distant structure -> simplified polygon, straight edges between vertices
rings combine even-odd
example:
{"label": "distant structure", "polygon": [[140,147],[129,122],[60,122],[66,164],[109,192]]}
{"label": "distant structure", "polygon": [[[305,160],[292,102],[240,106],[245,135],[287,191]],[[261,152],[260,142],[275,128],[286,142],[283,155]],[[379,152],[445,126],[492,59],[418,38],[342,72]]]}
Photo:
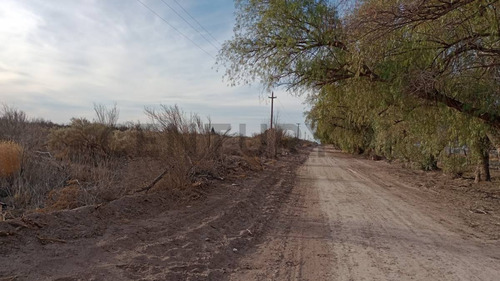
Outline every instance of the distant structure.
{"label": "distant structure", "polygon": [[246,124],[239,124],[239,135],[242,136],[246,136]]}
{"label": "distant structure", "polygon": [[228,133],[231,129],[231,124],[227,123],[226,124],[220,123],[216,123],[218,124],[205,124],[206,130],[209,131],[214,132],[219,134],[219,133],[223,134]]}

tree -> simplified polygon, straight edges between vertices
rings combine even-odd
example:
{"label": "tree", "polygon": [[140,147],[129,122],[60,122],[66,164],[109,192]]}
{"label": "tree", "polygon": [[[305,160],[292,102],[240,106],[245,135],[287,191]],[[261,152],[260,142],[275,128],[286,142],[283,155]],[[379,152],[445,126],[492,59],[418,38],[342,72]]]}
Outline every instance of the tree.
{"label": "tree", "polygon": [[234,84],[240,82],[248,83],[257,80],[269,88],[279,86],[284,86],[292,90],[307,90],[311,87],[324,86],[339,80],[354,77],[355,73],[348,69],[346,46],[342,31],[342,24],[335,9],[325,0],[280,0],[272,1],[250,0],[236,0],[237,13],[233,39],[224,43],[218,58],[220,63],[226,66],[226,77]]}
{"label": "tree", "polygon": [[[224,44],[218,60],[227,67],[226,75],[234,83],[239,81],[250,82],[258,78],[266,87],[285,86],[292,90],[307,90],[335,84],[339,81],[360,77],[376,82],[399,83],[403,92],[431,102],[439,102],[464,114],[478,118],[500,130],[500,91],[498,85],[500,81],[500,46],[498,1],[490,0],[436,0],[386,1],[374,0],[363,1],[354,12],[340,19],[335,8],[325,0],[279,0],[273,1],[251,0],[237,0],[237,17],[234,37]],[[465,95],[459,94],[464,85],[471,85]]]}
{"label": "tree", "polygon": [[[490,127],[485,129],[478,126],[472,130],[483,132],[480,137],[471,131],[467,142],[476,147],[475,152],[484,156],[479,158],[485,175],[489,174],[487,170],[489,159],[483,155],[489,150],[490,140],[499,149],[500,145],[497,137],[500,131],[500,54],[499,1],[477,0],[442,1],[438,0],[382,1],[373,0],[364,2],[355,13],[350,23],[352,30],[357,30],[360,45],[367,46],[364,60],[373,65],[376,72],[381,69],[385,80],[400,84],[402,94],[415,97],[433,103],[440,103],[467,116],[481,120]],[[385,71],[397,65],[398,71]],[[475,143],[487,143],[487,145],[476,145]]]}
{"label": "tree", "polygon": [[[351,30],[356,30],[360,45],[370,46],[364,59],[381,69],[386,61],[411,62],[399,73],[393,72],[383,77],[391,81],[398,76],[405,77],[404,93],[433,102],[439,102],[464,114],[478,118],[500,130],[500,86],[500,65],[499,2],[486,0],[443,0],[382,1],[374,0],[364,2],[355,13],[350,22]],[[419,55],[415,60],[407,60],[412,55]]]}
{"label": "tree", "polygon": [[[432,160],[447,142],[458,142],[458,135],[468,135],[459,142],[470,144],[487,136],[495,143],[500,130],[500,56],[499,0],[361,0],[354,10],[342,10],[342,18],[335,7],[325,0],[237,0],[237,18],[234,37],[224,44],[218,59],[227,69],[226,75],[232,83],[259,81],[269,88],[283,86],[297,94],[312,93],[310,99],[314,107],[308,115],[320,134],[329,141],[343,142],[331,132],[340,131],[352,140],[348,147],[362,146],[363,150],[378,149],[382,146],[376,142],[380,134],[397,126],[404,137],[402,141],[393,136],[394,143],[381,150],[392,150],[396,140],[408,149],[418,140],[420,150]],[[410,117],[418,111],[426,120]],[[368,112],[359,112],[360,108],[368,108]],[[432,140],[435,133],[443,136]],[[360,115],[365,121],[359,122]]]}

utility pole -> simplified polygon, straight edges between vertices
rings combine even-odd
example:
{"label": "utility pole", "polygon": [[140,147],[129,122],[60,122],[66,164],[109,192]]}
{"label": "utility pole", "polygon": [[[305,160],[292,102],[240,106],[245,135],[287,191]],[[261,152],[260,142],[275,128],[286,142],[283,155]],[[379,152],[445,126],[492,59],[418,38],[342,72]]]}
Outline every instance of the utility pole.
{"label": "utility pole", "polygon": [[296,123],[297,125],[297,138],[300,138],[300,123]]}
{"label": "utility pole", "polygon": [[272,99],[271,100],[271,113],[270,128],[272,131],[273,127],[273,107],[274,99],[278,98],[274,96],[274,92],[272,92],[272,96],[268,98]]}

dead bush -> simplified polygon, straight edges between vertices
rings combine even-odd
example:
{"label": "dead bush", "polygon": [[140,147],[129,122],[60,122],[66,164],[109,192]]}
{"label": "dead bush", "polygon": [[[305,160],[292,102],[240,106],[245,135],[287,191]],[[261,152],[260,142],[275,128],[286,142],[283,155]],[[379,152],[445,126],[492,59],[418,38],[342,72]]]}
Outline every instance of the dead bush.
{"label": "dead bush", "polygon": [[289,152],[294,153],[298,152],[297,151],[297,147],[300,145],[300,141],[299,139],[295,137],[291,137],[285,134],[283,134],[280,139],[280,147],[281,147]]}
{"label": "dead bush", "polygon": [[23,150],[21,146],[15,142],[9,141],[0,141],[0,178],[12,178],[21,171],[21,167],[22,155]]}
{"label": "dead bush", "polygon": [[110,127],[103,124],[93,123],[83,118],[73,118],[69,127],[56,129],[50,133],[48,141],[48,146],[50,150],[55,152],[58,158],[67,159],[76,162],[91,162],[95,164],[101,160],[109,156],[111,152],[110,143],[113,132],[113,128]]}
{"label": "dead bush", "polygon": [[140,124],[139,125],[123,130],[114,130],[110,142],[110,147],[113,157],[120,157],[125,156],[130,157],[157,157],[162,150],[160,143],[160,138],[159,134],[147,128],[142,128]]}
{"label": "dead bush", "polygon": [[136,147],[140,144],[137,142],[136,133],[130,130],[124,131],[114,130],[110,137],[109,144],[109,148],[113,155],[118,157],[123,156],[131,156],[136,154]]}
{"label": "dead bush", "polygon": [[58,161],[49,154],[42,153],[31,151],[24,151],[22,161],[22,173],[14,180],[12,185],[8,187],[6,194],[8,196],[5,201],[13,208],[19,209],[26,208],[38,208],[44,206],[47,194],[53,189],[62,187],[69,176],[68,166]]}
{"label": "dead bush", "polygon": [[46,206],[43,211],[50,211],[68,209],[73,209],[85,205],[82,199],[82,191],[79,185],[75,183],[64,187],[60,189],[56,189],[52,190],[48,193]]}
{"label": "dead bush", "polygon": [[25,136],[25,129],[27,125],[28,119],[26,115],[23,111],[17,109],[3,104],[0,110],[0,139],[16,141],[16,142],[21,143],[21,139]]}
{"label": "dead bush", "polygon": [[210,125],[205,126],[198,115],[194,114],[187,115],[176,106],[169,106],[161,105],[160,111],[153,108],[146,108],[146,113],[151,119],[154,124],[158,134],[159,143],[158,144],[161,148],[160,154],[165,170],[164,180],[168,182],[172,187],[190,187],[196,178],[207,174],[218,175],[217,167],[219,167],[223,144],[226,140],[227,136],[210,132]]}

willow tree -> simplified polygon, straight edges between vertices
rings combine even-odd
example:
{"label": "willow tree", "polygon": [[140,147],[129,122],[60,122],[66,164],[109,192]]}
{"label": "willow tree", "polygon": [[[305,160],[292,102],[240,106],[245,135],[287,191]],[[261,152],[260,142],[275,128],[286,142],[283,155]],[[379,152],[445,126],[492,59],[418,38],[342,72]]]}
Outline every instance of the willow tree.
{"label": "willow tree", "polygon": [[355,76],[349,68],[348,54],[342,25],[337,12],[326,0],[277,0],[273,1],[251,0],[236,0],[237,13],[233,39],[225,42],[219,56],[219,62],[226,67],[226,76],[233,83],[249,83],[257,80],[269,88],[280,86],[299,92],[305,90],[326,85]]}
{"label": "willow tree", "polygon": [[[225,43],[219,55],[219,60],[227,69],[226,75],[232,83],[259,81],[269,88],[283,86],[297,93],[311,92],[318,93],[328,88],[330,92],[350,98],[380,102],[376,109],[385,106],[405,112],[409,109],[398,105],[411,103],[424,104],[429,112],[439,116],[444,107],[457,113],[449,115],[469,118],[472,125],[478,119],[487,129],[478,126],[471,128],[470,139],[476,138],[479,143],[487,134],[493,142],[500,129],[500,74],[499,5],[497,0],[370,0],[360,1],[353,11],[344,10],[341,18],[335,7],[326,0],[236,0],[237,15],[233,38]],[[375,91],[357,91],[352,86],[347,92],[344,85],[363,84],[384,88],[384,97],[380,99]],[[396,102],[387,104],[391,99]],[[483,153],[486,145],[482,145]]]}
{"label": "willow tree", "polygon": [[[346,83],[344,81],[342,86],[324,86],[314,98],[313,107],[307,114],[307,121],[315,131],[316,138],[320,139],[323,143],[330,143],[335,145],[345,151],[353,153],[372,153],[374,133],[373,124],[373,117],[375,113],[380,110],[380,104],[373,99],[364,99],[361,95],[355,94],[359,91],[363,91],[363,85],[356,83]],[[380,97],[382,93],[375,94],[370,97],[378,96]]]}
{"label": "willow tree", "polygon": [[[380,72],[384,78],[392,83],[399,82],[402,94],[415,97],[433,103],[438,103],[456,111],[465,116],[482,121],[486,126],[465,127],[461,130],[470,130],[468,142],[478,158],[485,178],[489,180],[488,165],[488,152],[490,139],[500,149],[498,138],[500,127],[500,53],[499,1],[486,0],[432,0],[390,1],[370,0],[361,4],[350,19],[350,28],[357,36],[359,44],[363,46],[363,60]],[[388,66],[394,71],[387,71]]]}

